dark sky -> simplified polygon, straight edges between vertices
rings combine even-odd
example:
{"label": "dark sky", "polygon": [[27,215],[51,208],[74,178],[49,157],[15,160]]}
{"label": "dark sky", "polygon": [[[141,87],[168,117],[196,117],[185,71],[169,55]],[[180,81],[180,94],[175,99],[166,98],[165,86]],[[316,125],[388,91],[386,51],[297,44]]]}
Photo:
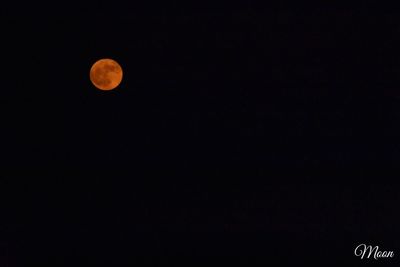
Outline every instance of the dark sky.
{"label": "dark sky", "polygon": [[[284,262],[360,262],[352,253],[359,243],[378,245],[387,250],[399,251],[398,182],[390,178],[396,177],[399,162],[400,106],[400,13],[393,11],[379,11],[366,6],[357,10],[341,8],[322,9],[232,7],[199,8],[176,6],[114,6],[99,4],[78,9],[61,5],[50,11],[35,12],[29,8],[2,11],[0,19],[2,71],[0,106],[0,164],[2,213],[0,239],[0,266],[84,264],[90,265],[147,263],[154,264],[234,262],[244,264]],[[91,65],[100,58],[114,58],[124,69],[124,79],[116,90],[108,92],[96,90],[88,79]],[[395,263],[395,259],[381,259],[388,263]]]}

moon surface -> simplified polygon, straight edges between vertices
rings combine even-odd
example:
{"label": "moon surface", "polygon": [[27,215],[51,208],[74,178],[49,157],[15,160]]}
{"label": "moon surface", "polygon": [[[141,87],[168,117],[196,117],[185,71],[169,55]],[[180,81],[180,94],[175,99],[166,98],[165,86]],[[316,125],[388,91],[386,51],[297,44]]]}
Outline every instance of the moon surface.
{"label": "moon surface", "polygon": [[109,59],[101,59],[94,63],[90,70],[90,79],[94,86],[101,90],[112,90],[116,88],[121,82],[123,77],[123,72],[121,67],[115,60]]}

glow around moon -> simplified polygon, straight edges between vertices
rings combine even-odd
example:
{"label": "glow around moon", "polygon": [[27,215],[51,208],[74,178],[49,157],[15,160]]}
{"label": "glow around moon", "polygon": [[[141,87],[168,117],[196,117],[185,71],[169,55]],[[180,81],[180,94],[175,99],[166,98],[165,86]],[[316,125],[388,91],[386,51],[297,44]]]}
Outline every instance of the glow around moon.
{"label": "glow around moon", "polygon": [[90,70],[90,79],[94,86],[101,90],[112,90],[116,88],[121,82],[123,77],[123,72],[121,66],[115,61],[111,59],[101,59],[94,63]]}

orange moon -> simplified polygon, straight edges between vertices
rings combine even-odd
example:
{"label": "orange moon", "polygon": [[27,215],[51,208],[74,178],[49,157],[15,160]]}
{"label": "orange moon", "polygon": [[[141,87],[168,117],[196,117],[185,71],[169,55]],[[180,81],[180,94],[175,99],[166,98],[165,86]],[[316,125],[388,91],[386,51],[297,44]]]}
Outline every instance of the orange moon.
{"label": "orange moon", "polygon": [[115,61],[111,59],[101,59],[94,63],[90,70],[90,79],[94,86],[101,90],[112,90],[116,88],[121,82],[123,77],[123,72],[121,66]]}

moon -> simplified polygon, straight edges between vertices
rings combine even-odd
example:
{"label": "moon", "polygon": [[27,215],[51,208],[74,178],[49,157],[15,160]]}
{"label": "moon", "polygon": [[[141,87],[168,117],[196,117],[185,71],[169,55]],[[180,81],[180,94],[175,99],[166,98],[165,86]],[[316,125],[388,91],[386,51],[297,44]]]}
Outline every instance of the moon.
{"label": "moon", "polygon": [[123,72],[121,67],[115,60],[111,59],[100,59],[94,63],[90,70],[90,79],[94,86],[99,89],[107,91],[115,89],[121,83],[123,76]]}

